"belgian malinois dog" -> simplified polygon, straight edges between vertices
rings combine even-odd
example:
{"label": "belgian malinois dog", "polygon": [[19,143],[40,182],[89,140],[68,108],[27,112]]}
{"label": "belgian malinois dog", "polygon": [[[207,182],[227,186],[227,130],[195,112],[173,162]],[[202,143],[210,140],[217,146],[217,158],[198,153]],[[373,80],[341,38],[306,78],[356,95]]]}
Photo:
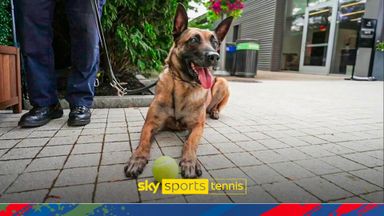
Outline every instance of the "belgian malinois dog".
{"label": "belgian malinois dog", "polygon": [[222,21],[213,32],[208,30],[204,30],[195,28],[188,28],[188,19],[186,11],[183,5],[179,4],[174,21],[173,33],[174,43],[165,61],[166,65],[163,71],[160,75],[156,88],[155,96],[149,108],[144,125],[142,129],[139,145],[133,153],[129,160],[128,164],[124,170],[127,177],[135,178],[141,174],[148,161],[150,153],[151,143],[153,135],[161,130],[188,130],[189,134],[182,150],[182,158],[180,162],[181,172],[182,177],[187,178],[195,178],[201,176],[202,172],[201,167],[197,160],[196,151],[203,133],[207,112],[212,119],[219,119],[219,113],[226,104],[229,97],[229,89],[227,81],[223,78],[214,78],[212,74],[212,69],[217,66],[219,58],[219,53],[220,44],[228,31],[232,22],[233,18],[229,17]]}

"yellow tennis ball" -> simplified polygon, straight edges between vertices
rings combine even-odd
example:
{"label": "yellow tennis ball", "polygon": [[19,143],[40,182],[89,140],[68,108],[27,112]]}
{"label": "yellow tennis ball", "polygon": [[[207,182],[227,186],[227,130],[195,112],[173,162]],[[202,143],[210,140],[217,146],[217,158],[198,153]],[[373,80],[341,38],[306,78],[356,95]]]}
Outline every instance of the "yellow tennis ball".
{"label": "yellow tennis ball", "polygon": [[172,158],[168,156],[161,156],[155,160],[152,169],[153,175],[156,181],[161,182],[163,178],[164,179],[172,179],[177,177],[178,175],[179,167],[176,161]]}

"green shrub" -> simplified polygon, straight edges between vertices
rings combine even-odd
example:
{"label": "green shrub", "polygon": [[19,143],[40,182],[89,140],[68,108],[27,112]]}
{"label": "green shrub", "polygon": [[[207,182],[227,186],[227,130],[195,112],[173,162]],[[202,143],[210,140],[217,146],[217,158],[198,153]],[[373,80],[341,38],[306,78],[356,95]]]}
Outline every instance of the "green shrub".
{"label": "green shrub", "polygon": [[381,41],[377,43],[376,46],[376,50],[379,51],[384,52],[384,42],[382,41]]}
{"label": "green shrub", "polygon": [[1,0],[0,3],[0,45],[12,45],[12,20],[11,13],[10,0]]}
{"label": "green shrub", "polygon": [[182,2],[187,7],[188,0],[147,0],[143,1],[131,0],[108,0],[103,10],[103,16],[102,20],[113,67],[115,71],[122,72],[126,71],[133,66],[141,71],[146,70],[159,70],[162,66],[173,40],[172,35],[173,21],[174,15],[178,2]]}

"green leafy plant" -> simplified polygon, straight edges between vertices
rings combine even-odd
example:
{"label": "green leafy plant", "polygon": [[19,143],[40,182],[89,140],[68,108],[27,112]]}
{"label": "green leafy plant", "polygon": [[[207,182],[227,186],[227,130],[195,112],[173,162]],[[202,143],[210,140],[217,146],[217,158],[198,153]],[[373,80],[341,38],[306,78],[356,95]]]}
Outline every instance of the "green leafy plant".
{"label": "green leafy plant", "polygon": [[0,45],[12,45],[12,22],[11,11],[10,0],[1,0],[0,3]]}
{"label": "green leafy plant", "polygon": [[382,52],[384,52],[384,42],[382,41],[381,41],[377,43],[376,46],[376,50]]}
{"label": "green leafy plant", "polygon": [[174,16],[178,2],[182,2],[187,7],[189,0],[148,0],[144,1],[130,0],[108,0],[103,10],[103,15],[102,22],[106,35],[107,42],[113,67],[115,71],[123,72],[133,67],[141,71],[148,70],[158,70],[161,68],[173,41],[172,35],[173,21]]}

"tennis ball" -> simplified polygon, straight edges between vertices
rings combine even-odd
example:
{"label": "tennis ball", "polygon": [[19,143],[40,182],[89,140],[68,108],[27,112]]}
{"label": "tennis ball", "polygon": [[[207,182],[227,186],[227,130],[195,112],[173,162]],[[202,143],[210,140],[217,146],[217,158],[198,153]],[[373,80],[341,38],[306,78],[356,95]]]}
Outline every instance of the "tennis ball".
{"label": "tennis ball", "polygon": [[169,179],[176,178],[178,175],[179,167],[176,161],[172,158],[168,156],[161,156],[155,160],[152,169],[153,175],[156,181],[161,182],[163,178],[164,179]]}

